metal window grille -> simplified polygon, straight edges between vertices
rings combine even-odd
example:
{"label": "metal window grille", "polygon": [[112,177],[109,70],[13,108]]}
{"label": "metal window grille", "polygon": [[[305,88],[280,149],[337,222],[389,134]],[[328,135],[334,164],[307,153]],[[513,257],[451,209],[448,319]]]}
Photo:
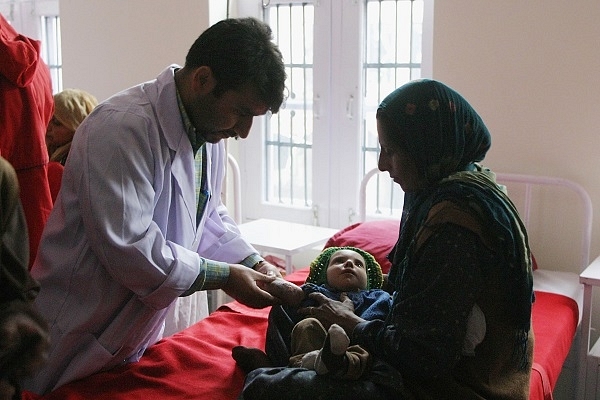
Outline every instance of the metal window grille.
{"label": "metal window grille", "polygon": [[[310,207],[312,195],[312,121],[313,115],[312,70],[314,8],[312,4],[280,1],[275,4],[264,6],[264,17],[273,30],[276,41],[282,51],[288,75],[288,97],[284,109],[270,119],[266,129],[265,152],[265,198],[267,202],[285,205]],[[364,83],[362,145],[362,174],[376,167],[379,153],[375,115],[379,102],[395,88],[421,75],[421,42],[423,18],[423,0],[363,0],[365,4],[363,77]],[[376,188],[368,187],[367,209],[369,214],[394,215],[402,210],[403,193],[396,184],[383,182],[379,175],[375,181]]]}
{"label": "metal window grille", "polygon": [[60,16],[45,16],[41,16],[41,29],[42,57],[49,66],[53,88],[53,92],[57,93],[61,91],[63,87],[62,76],[62,58],[61,47],[60,24]]}
{"label": "metal window grille", "polygon": [[[385,96],[402,84],[421,77],[421,44],[423,16],[423,0],[367,0],[364,27],[365,32],[363,74],[364,82],[362,156],[363,175],[372,169],[376,168],[380,150],[378,142],[375,116],[378,105]],[[403,203],[403,192],[399,186],[388,180],[384,180],[381,174],[373,179],[374,188],[367,187],[367,212],[385,216],[400,215]]]}
{"label": "metal window grille", "polygon": [[267,126],[265,139],[265,198],[267,202],[294,206],[311,207],[312,185],[311,179],[312,165],[313,109],[312,111],[313,43],[314,8],[312,4],[278,4],[265,8],[266,18],[274,33],[275,40],[283,54],[288,80],[286,84],[289,92],[285,105],[278,113],[270,118]]}

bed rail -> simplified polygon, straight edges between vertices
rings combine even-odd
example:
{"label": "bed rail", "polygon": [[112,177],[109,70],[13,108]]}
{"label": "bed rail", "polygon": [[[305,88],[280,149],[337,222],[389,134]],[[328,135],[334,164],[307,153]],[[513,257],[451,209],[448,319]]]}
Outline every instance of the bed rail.
{"label": "bed rail", "polygon": [[523,184],[525,188],[524,211],[522,217],[526,227],[529,228],[530,219],[530,215],[532,207],[532,192],[534,187],[539,186],[551,186],[564,188],[576,194],[579,199],[582,212],[581,248],[580,265],[582,270],[589,265],[591,241],[592,229],[593,208],[591,198],[587,191],[579,184],[563,178],[506,173],[496,173],[496,180],[501,184],[516,183]]}
{"label": "bed rail", "polygon": [[[242,204],[241,193],[241,176],[240,169],[238,163],[234,157],[228,152],[228,163],[229,167],[228,171],[231,175],[232,180],[231,183],[232,187],[233,203],[233,213],[232,217],[237,224],[242,223],[242,209],[241,202]],[[224,200],[226,202],[226,195]],[[225,191],[227,190],[225,187]]]}
{"label": "bed rail", "polygon": [[[585,189],[577,183],[563,178],[507,173],[497,173],[496,178],[498,182],[505,185],[514,184],[521,184],[524,188],[524,195],[522,215],[523,221],[528,229],[531,221],[532,199],[532,195],[534,187],[558,187],[566,189],[570,192],[575,193],[579,200],[582,212],[581,231],[580,263],[579,267],[583,270],[589,263],[591,242],[593,209],[591,198]],[[366,194],[368,182],[375,176],[381,173],[376,167],[366,173],[363,178],[360,185],[359,202],[359,221],[365,221],[367,217],[366,204]]]}

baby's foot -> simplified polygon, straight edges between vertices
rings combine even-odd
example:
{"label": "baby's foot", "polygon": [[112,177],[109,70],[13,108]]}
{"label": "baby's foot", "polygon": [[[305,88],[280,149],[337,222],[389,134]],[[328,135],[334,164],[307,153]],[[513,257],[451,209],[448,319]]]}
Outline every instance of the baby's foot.
{"label": "baby's foot", "polygon": [[326,370],[319,372],[319,365],[317,365],[317,360],[320,350],[315,350],[304,354],[302,358],[300,363],[300,367],[309,369],[314,370],[316,370],[318,374],[324,374],[328,372],[327,370]]}
{"label": "baby's foot", "polygon": [[315,369],[318,374],[331,373],[335,375],[342,375],[347,371],[348,365],[348,360],[346,356],[346,351],[350,342],[349,338],[343,329],[338,324],[334,324],[329,328],[323,347],[317,357],[315,364]]}
{"label": "baby's foot", "polygon": [[253,370],[258,368],[267,367],[271,367],[272,364],[266,353],[261,350],[257,348],[252,348],[241,346],[237,346],[232,349],[232,356],[245,373],[248,373]]}
{"label": "baby's foot", "polygon": [[335,355],[341,355],[345,353],[348,347],[350,342],[349,338],[342,327],[336,324],[332,324],[328,331],[328,336],[330,340],[330,346],[331,352]]}

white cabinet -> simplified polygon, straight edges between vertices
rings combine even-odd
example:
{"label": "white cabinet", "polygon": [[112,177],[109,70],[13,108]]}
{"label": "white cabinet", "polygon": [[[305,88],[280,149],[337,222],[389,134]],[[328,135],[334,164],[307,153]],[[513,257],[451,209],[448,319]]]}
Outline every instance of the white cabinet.
{"label": "white cabinet", "polygon": [[593,291],[594,287],[600,286],[600,257],[597,257],[580,275],[580,281],[584,286],[583,312],[582,319],[582,336],[580,354],[580,372],[577,399],[591,400],[600,399],[600,340],[596,340],[595,343],[591,343],[591,323],[593,306]]}

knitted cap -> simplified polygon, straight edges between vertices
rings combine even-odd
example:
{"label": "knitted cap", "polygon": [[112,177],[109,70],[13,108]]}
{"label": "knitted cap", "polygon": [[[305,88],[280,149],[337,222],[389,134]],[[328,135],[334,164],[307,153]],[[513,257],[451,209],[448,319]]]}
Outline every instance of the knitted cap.
{"label": "knitted cap", "polygon": [[66,89],[54,95],[54,105],[55,103],[54,117],[69,130],[74,132],[84,119],[93,109],[98,103],[97,99],[89,93],[79,89]]}
{"label": "knitted cap", "polygon": [[351,250],[357,252],[364,258],[367,277],[367,289],[372,289],[381,288],[383,284],[383,275],[380,265],[370,253],[358,248],[347,246],[342,247],[331,247],[324,249],[310,265],[310,269],[309,274],[306,280],[306,283],[313,283],[318,285],[327,283],[327,271],[331,257],[334,253],[340,250]]}

